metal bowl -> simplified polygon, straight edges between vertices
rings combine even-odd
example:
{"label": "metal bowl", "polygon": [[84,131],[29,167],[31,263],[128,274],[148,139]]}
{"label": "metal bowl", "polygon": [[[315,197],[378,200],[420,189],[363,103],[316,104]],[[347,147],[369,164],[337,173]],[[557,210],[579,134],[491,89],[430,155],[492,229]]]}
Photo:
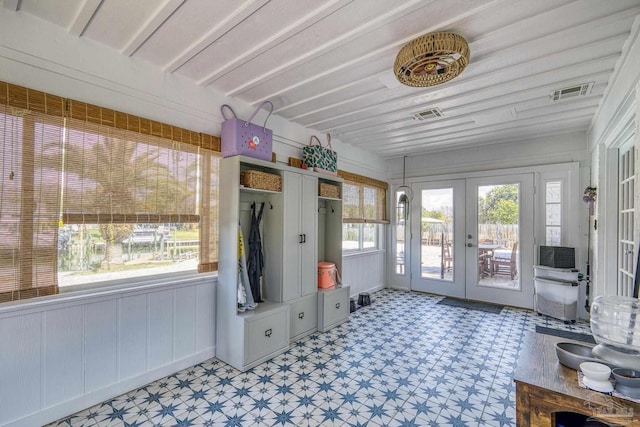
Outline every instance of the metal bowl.
{"label": "metal bowl", "polygon": [[615,368],[611,371],[617,383],[625,387],[636,388],[640,388],[640,372],[635,370],[623,368]]}
{"label": "metal bowl", "polygon": [[623,368],[612,368],[612,374],[615,379],[615,389],[625,396],[632,398],[640,398],[640,372],[636,370]]}
{"label": "metal bowl", "polygon": [[578,370],[582,362],[594,362],[603,363],[600,359],[596,358],[592,353],[592,347],[575,343],[563,342],[555,343],[556,354],[560,363],[572,369]]}

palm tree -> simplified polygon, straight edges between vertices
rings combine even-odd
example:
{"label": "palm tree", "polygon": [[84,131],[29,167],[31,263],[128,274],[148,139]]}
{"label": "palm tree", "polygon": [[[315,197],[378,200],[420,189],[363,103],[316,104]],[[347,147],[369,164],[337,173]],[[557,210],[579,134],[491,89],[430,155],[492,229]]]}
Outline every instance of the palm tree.
{"label": "palm tree", "polygon": [[97,137],[95,141],[79,140],[78,145],[71,136],[66,150],[64,167],[67,181],[66,188],[76,189],[72,194],[66,193],[64,208],[66,212],[97,214],[101,236],[105,242],[105,257],[101,265],[101,270],[113,270],[123,265],[123,253],[122,242],[132,234],[133,227],[131,223],[117,223],[111,221],[111,214],[172,213],[177,200],[182,200],[186,197],[169,169],[161,157],[163,153],[156,147],[113,137]]}

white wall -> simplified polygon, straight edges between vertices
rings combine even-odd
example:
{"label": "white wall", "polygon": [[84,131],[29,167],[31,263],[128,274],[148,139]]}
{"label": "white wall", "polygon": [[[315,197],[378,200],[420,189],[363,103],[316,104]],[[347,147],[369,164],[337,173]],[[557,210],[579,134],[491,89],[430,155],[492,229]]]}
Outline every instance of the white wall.
{"label": "white wall", "polygon": [[[406,159],[406,175],[408,181],[414,177],[436,176],[440,175],[532,166],[571,162],[580,162],[580,166],[588,166],[590,160],[588,155],[586,134],[580,132],[541,138],[517,141],[456,150],[442,151],[419,156],[411,156]],[[390,179],[397,184],[401,183],[403,158],[395,158],[387,161]]]}
{"label": "white wall", "polygon": [[[9,310],[3,304],[0,313],[0,425],[18,420],[17,425],[39,425],[71,413],[212,356],[214,332],[214,297],[209,287],[191,285],[177,288],[153,287],[96,297],[77,297],[65,302],[33,306],[19,302]],[[219,135],[222,121],[220,106],[225,103],[231,104],[239,117],[248,117],[254,109],[243,102],[229,98],[212,89],[200,87],[178,76],[165,74],[146,63],[134,60],[104,46],[70,35],[62,29],[19,12],[13,13],[0,6],[0,80],[133,114],[200,132]],[[300,158],[302,146],[308,144],[312,131],[274,116],[267,123],[274,132],[274,149],[280,162],[287,162],[289,156]],[[386,164],[381,158],[333,139],[332,144],[338,155],[338,168],[379,179],[386,180]],[[384,273],[371,268],[364,258],[343,264],[343,275],[349,278],[355,290],[384,282]],[[122,351],[129,347],[138,351],[132,361],[124,360]],[[136,347],[140,339],[145,347]]]}
{"label": "white wall", "polygon": [[31,427],[47,423],[128,391],[214,356],[215,330],[215,281],[213,275],[194,275],[191,279],[178,280],[160,285],[152,283],[128,289],[106,289],[97,293],[71,293],[0,305],[0,425]]}
{"label": "white wall", "polygon": [[358,254],[350,254],[343,257],[343,269],[342,280],[344,284],[350,286],[350,297],[356,297],[359,293],[366,292],[373,292],[386,287],[385,274],[386,253],[385,249],[373,252],[366,252]]}

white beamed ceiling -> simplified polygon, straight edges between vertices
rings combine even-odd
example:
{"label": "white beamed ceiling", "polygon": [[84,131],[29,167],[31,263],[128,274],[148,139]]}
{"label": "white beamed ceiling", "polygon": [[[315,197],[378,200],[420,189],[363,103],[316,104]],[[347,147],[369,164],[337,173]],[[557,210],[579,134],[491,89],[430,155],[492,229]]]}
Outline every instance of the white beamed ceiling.
{"label": "white beamed ceiling", "polygon": [[[174,73],[257,106],[264,100],[272,100],[276,114],[321,133],[329,132],[342,141],[389,158],[588,130],[616,69],[640,9],[640,0],[232,0],[0,0],[4,7],[18,14],[29,14],[62,27],[71,35],[101,43],[135,60],[147,61],[167,73]],[[392,73],[393,63],[400,48],[413,38],[432,31],[453,31],[465,37],[471,48],[471,61],[464,73],[453,81],[431,88],[411,88],[399,84]],[[593,81],[593,88],[589,95],[551,103],[551,91]],[[426,121],[413,120],[411,114],[438,107],[445,117]]]}

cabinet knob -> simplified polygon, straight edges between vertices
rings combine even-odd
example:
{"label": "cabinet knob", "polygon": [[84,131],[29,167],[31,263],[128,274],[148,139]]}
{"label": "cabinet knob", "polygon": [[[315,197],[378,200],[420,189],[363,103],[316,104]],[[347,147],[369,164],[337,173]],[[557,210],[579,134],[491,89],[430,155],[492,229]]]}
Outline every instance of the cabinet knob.
{"label": "cabinet knob", "polygon": [[340,308],[340,303],[339,302],[335,304],[335,308],[338,309]]}
{"label": "cabinet knob", "polygon": [[304,312],[302,312],[298,314],[298,318],[301,319],[305,318],[304,317]]}
{"label": "cabinet knob", "polygon": [[272,330],[271,328],[266,330],[265,331],[265,335],[266,337],[270,337],[272,334]]}

